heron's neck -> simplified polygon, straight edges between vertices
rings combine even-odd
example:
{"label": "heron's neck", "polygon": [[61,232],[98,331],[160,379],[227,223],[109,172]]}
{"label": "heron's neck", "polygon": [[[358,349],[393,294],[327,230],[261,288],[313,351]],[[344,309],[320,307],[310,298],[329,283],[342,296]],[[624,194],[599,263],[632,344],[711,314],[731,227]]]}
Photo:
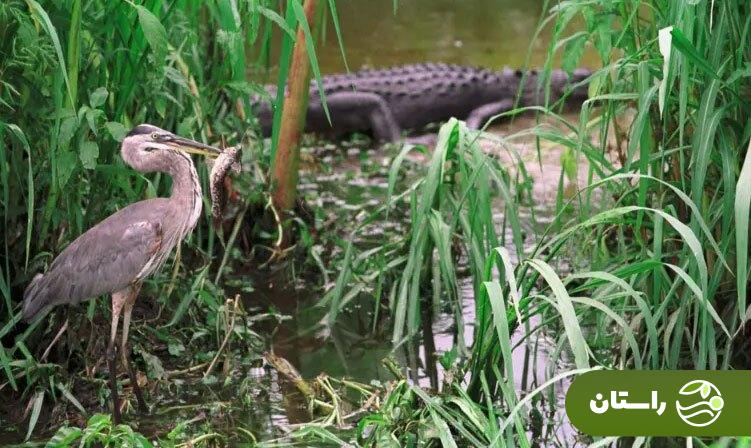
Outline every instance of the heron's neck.
{"label": "heron's neck", "polygon": [[186,232],[189,232],[195,225],[201,212],[202,202],[202,192],[200,182],[194,165],[190,157],[186,154],[176,152],[175,162],[170,167],[169,173],[173,181],[172,191],[170,200],[178,204],[179,213],[183,213],[187,215],[183,222],[187,222],[187,227]]}

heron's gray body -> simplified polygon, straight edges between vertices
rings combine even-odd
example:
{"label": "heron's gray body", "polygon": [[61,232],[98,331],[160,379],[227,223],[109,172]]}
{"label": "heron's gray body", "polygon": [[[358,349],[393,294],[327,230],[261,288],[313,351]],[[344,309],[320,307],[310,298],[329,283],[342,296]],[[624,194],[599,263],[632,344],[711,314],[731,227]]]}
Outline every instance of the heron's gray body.
{"label": "heron's gray body", "polygon": [[24,296],[23,317],[27,320],[53,306],[63,304],[74,304],[104,294],[119,291],[131,285],[139,283],[162,265],[174,247],[193,229],[200,214],[202,205],[200,184],[192,161],[186,156],[178,159],[172,168],[173,176],[173,190],[171,198],[158,198],[141,201],[127,206],[94,226],[75,240],[54,260],[47,273],[33,281]]}
{"label": "heron's gray body", "polygon": [[[49,307],[62,304],[75,304],[87,299],[123,289],[147,276],[159,266],[157,254],[165,234],[164,230],[169,224],[163,221],[172,209],[169,199],[157,198],[129,205],[96,225],[73,242],[54,260],[48,272],[34,281],[25,294],[23,314],[27,320]],[[102,248],[102,242],[106,242],[107,246]]]}
{"label": "heron's gray body", "polygon": [[114,420],[119,423],[120,415],[116,375],[116,339],[119,320],[123,315],[123,326],[120,350],[122,361],[126,366],[141,410],[147,409],[134,372],[129,362],[127,342],[131,313],[143,279],[161,266],[175,247],[192,231],[200,215],[202,207],[202,193],[197,173],[188,152],[200,152],[217,154],[221,151],[207,145],[180,137],[151,125],[138,125],[123,140],[121,151],[124,162],[140,172],[163,172],[171,176],[173,184],[171,197],[145,200],[127,206],[88,230],[67,247],[52,263],[47,273],[35,277],[24,293],[23,317],[28,321],[56,305],[73,304],[104,294],[112,294],[112,315],[111,330],[107,352]]}

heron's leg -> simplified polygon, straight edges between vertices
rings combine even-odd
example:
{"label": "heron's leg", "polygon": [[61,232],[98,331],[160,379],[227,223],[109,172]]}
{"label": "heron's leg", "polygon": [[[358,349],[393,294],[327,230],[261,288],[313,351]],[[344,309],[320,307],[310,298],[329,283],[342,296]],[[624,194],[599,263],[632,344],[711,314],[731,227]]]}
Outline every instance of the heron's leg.
{"label": "heron's leg", "polygon": [[127,298],[124,304],[123,329],[120,350],[122,361],[128,371],[129,377],[135,393],[140,412],[144,413],[148,412],[142,392],[138,384],[134,369],[129,361],[130,355],[130,347],[128,343],[128,337],[132,311],[140,286],[135,284],[130,290]]}
{"label": "heron's leg", "polygon": [[120,423],[121,420],[119,400],[117,388],[117,361],[115,340],[116,340],[119,319],[124,303],[126,299],[126,295],[121,292],[112,293],[112,311],[111,332],[107,350],[108,366],[110,378],[110,383],[111,395],[113,407],[112,411],[114,423]]}

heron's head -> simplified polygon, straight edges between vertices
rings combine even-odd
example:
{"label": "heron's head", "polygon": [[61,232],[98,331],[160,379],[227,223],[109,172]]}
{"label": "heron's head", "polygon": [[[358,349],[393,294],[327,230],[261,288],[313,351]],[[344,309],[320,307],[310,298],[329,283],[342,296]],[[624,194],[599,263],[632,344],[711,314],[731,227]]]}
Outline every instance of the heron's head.
{"label": "heron's head", "polygon": [[135,127],[127,134],[122,143],[121,153],[124,161],[129,165],[142,172],[167,171],[174,164],[175,156],[180,153],[186,154],[198,154],[214,158],[218,156],[222,151],[211,146],[189,139],[180,136],[150,124],[142,124]]}

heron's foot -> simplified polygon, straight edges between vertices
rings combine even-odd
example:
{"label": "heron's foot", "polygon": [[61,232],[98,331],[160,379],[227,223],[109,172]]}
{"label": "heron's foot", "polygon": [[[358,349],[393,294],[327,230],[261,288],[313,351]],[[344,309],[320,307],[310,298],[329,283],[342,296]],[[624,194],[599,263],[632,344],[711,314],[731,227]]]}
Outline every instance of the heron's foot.
{"label": "heron's foot", "polygon": [[268,259],[264,263],[259,266],[262,269],[274,263],[284,260],[289,253],[297,247],[294,245],[283,249],[281,246],[277,246],[269,247],[265,246],[271,253]]}
{"label": "heron's foot", "polygon": [[120,407],[122,402],[119,399],[119,397],[113,397],[112,402],[112,420],[114,425],[118,425],[118,424],[122,423],[122,415]]}
{"label": "heron's foot", "polygon": [[125,342],[123,349],[123,362],[126,366],[131,384],[137,401],[139,414],[148,414],[148,408],[144,399],[142,391],[138,381],[138,374],[131,364],[130,359],[131,350],[130,345]]}
{"label": "heron's foot", "polygon": [[149,415],[149,409],[143,397],[142,391],[138,385],[134,385],[134,392],[136,397],[138,414],[143,415]]}
{"label": "heron's foot", "polygon": [[116,356],[116,350],[113,344],[110,344],[107,353],[107,357],[109,374],[110,392],[112,404],[112,411],[113,423],[116,425],[122,421],[120,409],[120,402],[117,389]]}

